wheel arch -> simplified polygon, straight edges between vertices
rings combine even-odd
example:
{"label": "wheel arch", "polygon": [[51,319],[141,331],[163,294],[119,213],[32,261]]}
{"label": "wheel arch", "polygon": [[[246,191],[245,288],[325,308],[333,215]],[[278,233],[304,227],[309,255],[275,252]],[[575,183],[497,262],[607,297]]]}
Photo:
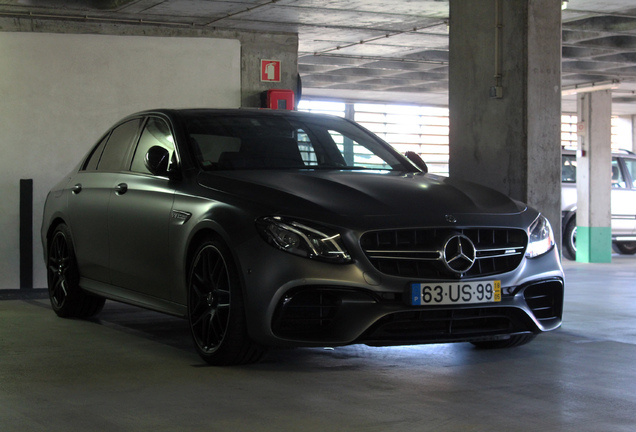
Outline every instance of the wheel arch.
{"label": "wheel arch", "polygon": [[[60,216],[55,216],[47,228],[45,236],[43,239],[45,242],[43,245],[43,251],[45,262],[48,255],[48,246],[50,242],[57,227],[63,224],[66,225],[70,232],[70,227],[64,218]],[[71,231],[71,241],[73,244],[73,248],[75,248],[74,240]]]}
{"label": "wheel arch", "polygon": [[193,260],[197,249],[200,244],[210,238],[222,242],[230,253],[231,263],[234,267],[241,284],[241,289],[244,299],[246,294],[245,287],[245,282],[240,261],[232,246],[232,242],[228,234],[218,225],[210,221],[210,224],[203,224],[192,232],[187,244],[184,263],[185,275],[184,286],[187,287],[190,269]]}
{"label": "wheel arch", "polygon": [[49,225],[46,235],[47,240],[50,240],[54,231],[59,225],[64,224],[68,225],[66,222],[63,218],[58,216],[59,217],[54,218]]}

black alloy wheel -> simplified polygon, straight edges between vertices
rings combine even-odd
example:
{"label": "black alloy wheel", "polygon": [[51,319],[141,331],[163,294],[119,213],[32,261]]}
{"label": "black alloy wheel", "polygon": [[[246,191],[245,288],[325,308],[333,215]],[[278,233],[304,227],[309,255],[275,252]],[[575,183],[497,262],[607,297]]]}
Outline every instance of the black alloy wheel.
{"label": "black alloy wheel", "polygon": [[188,318],[195,346],[200,356],[208,363],[214,365],[225,365],[251,363],[259,360],[265,352],[264,348],[252,342],[247,334],[241,289],[238,277],[227,249],[221,242],[214,240],[206,240],[197,249],[190,267],[188,287]]}
{"label": "black alloy wheel", "polygon": [[568,222],[565,228],[563,236],[563,254],[567,259],[572,260],[576,260],[576,235],[577,227],[576,222],[576,218],[574,215]]}
{"label": "black alloy wheel", "polygon": [[85,318],[95,315],[101,311],[105,303],[105,299],[83,291],[79,285],[79,273],[76,262],[70,231],[66,225],[60,224],[56,228],[52,235],[48,245],[47,262],[47,278],[48,288],[51,305],[56,314],[61,317],[72,317]]}

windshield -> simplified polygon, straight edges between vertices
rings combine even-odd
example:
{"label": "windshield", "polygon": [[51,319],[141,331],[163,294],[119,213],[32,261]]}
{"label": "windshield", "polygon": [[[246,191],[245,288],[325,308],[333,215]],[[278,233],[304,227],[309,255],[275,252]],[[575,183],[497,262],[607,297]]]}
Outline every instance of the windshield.
{"label": "windshield", "polygon": [[377,138],[351,123],[336,117],[293,117],[253,115],[246,114],[234,115],[221,114],[217,115],[203,112],[189,116],[185,120],[190,143],[201,167],[207,170],[263,169],[337,169],[414,171],[413,167],[407,165]]}

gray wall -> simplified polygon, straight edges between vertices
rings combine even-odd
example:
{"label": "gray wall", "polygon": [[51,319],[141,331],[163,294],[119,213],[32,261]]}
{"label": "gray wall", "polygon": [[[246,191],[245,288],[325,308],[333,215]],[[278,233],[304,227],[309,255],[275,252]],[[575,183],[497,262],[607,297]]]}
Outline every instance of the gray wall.
{"label": "gray wall", "polygon": [[[163,107],[224,107],[259,106],[261,92],[270,88],[296,88],[298,38],[293,34],[260,34],[179,29],[169,30],[138,26],[70,24],[56,21],[0,20],[0,62],[0,130],[2,134],[2,157],[0,161],[0,185],[2,192],[0,203],[0,289],[19,288],[19,179],[34,179],[33,229],[34,235],[34,287],[46,287],[46,279],[39,236],[43,203],[49,188],[75,165],[89,148],[110,125],[125,115],[143,109]],[[260,82],[260,58],[282,60],[283,82],[274,84]]]}

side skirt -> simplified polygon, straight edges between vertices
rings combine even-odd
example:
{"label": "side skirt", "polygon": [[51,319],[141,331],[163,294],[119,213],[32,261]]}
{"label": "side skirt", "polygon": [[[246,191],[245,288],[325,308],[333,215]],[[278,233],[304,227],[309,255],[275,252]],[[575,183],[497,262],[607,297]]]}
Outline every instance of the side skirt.
{"label": "side skirt", "polygon": [[187,317],[187,306],[175,303],[162,299],[137,292],[85,278],[81,277],[79,284],[82,289],[110,300],[116,301],[180,317]]}

